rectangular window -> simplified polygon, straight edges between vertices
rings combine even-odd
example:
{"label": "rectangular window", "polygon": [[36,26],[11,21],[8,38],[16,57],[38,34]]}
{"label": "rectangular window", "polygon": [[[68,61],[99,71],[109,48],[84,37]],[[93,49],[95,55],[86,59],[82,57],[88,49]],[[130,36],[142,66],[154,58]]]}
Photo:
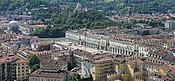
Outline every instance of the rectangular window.
{"label": "rectangular window", "polygon": [[22,67],[23,70],[25,67]]}

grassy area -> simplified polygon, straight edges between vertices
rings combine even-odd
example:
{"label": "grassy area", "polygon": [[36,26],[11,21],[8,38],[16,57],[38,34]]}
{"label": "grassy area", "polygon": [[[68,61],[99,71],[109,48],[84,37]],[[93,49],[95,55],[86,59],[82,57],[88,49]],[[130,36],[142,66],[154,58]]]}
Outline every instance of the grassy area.
{"label": "grassy area", "polygon": [[42,40],[53,41],[61,41],[65,39],[66,38],[41,38]]}

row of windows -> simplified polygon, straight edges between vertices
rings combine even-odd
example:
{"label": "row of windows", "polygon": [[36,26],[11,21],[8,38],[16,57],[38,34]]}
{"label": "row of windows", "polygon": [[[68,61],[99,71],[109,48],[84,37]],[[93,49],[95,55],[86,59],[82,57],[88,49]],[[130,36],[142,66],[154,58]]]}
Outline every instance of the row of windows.
{"label": "row of windows", "polygon": [[23,66],[27,64],[25,63],[21,64],[17,64],[17,66],[23,65],[21,66]]}
{"label": "row of windows", "polygon": [[49,79],[37,78],[31,78],[33,79],[29,79],[29,81],[59,81],[61,80],[53,79]]}
{"label": "row of windows", "polygon": [[28,72],[28,69],[25,70],[25,69],[21,70],[18,70],[18,73],[23,72]]}
{"label": "row of windows", "polygon": [[23,67],[19,66],[18,65],[18,69],[25,69],[25,67],[28,68],[28,66],[21,66]]}

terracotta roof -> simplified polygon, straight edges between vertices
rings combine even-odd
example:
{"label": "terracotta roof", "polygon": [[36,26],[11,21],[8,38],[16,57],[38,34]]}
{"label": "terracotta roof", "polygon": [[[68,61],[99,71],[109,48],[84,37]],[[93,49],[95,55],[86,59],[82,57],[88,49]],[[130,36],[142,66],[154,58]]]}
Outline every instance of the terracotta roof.
{"label": "terracotta roof", "polygon": [[41,63],[43,64],[52,65],[50,64],[55,65],[62,65],[67,64],[67,62],[62,60],[50,60],[44,59],[46,60],[42,60]]}
{"label": "terracotta roof", "polygon": [[37,70],[30,75],[30,77],[37,77],[50,78],[64,78],[67,74],[67,72],[62,70],[59,70],[58,68],[51,66],[45,66],[41,68],[42,69]]}
{"label": "terracotta roof", "polygon": [[38,71],[36,71],[29,76],[32,77],[37,77],[50,78],[62,78],[66,76],[66,73],[53,73],[55,72],[51,73],[45,72],[41,72],[37,70]]}
{"label": "terracotta roof", "polygon": [[165,57],[166,56],[165,51],[166,50],[157,50],[155,51],[151,51],[150,54],[156,55],[161,57]]}
{"label": "terracotta roof", "polygon": [[107,57],[100,57],[98,58],[94,60],[93,59],[93,63],[97,63],[108,62],[106,61],[110,62],[108,61],[113,61],[113,58]]}
{"label": "terracotta roof", "polygon": [[52,53],[52,51],[50,50],[48,51],[44,51],[36,52],[32,52],[32,53],[40,56],[41,55],[51,55]]}
{"label": "terracotta roof", "polygon": [[162,65],[160,64],[154,63],[146,61],[144,61],[145,64],[154,66],[159,67]]}
{"label": "terracotta roof", "polygon": [[50,65],[46,65],[40,68],[42,70],[56,70],[60,69],[60,67],[52,64]]}
{"label": "terracotta roof", "polygon": [[82,56],[83,56],[87,58],[92,58],[93,56],[94,55],[89,52],[77,49],[75,50],[73,50],[69,52],[77,55]]}
{"label": "terracotta roof", "polygon": [[175,65],[170,67],[173,68],[171,69],[175,70]]}
{"label": "terracotta roof", "polygon": [[129,61],[131,63],[136,63],[143,64],[144,62],[142,60],[138,59]]}
{"label": "terracotta roof", "polygon": [[25,59],[16,55],[12,56],[5,56],[0,58],[0,63],[2,63],[11,62],[15,60],[17,64],[18,63],[25,63],[29,62]]}

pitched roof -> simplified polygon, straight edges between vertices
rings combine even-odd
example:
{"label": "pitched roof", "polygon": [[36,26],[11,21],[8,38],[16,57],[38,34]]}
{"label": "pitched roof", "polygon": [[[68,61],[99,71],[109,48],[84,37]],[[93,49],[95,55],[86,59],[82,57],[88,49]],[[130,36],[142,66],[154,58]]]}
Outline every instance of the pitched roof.
{"label": "pitched roof", "polygon": [[13,56],[5,56],[0,58],[0,63],[5,63],[15,61],[17,63],[24,63],[29,62],[27,60],[21,57],[16,55],[11,55]]}
{"label": "pitched roof", "polygon": [[59,70],[59,67],[51,66],[45,66],[43,67],[38,70],[37,70],[30,75],[30,77],[37,77],[50,78],[64,78],[67,74],[67,72],[63,70]]}

